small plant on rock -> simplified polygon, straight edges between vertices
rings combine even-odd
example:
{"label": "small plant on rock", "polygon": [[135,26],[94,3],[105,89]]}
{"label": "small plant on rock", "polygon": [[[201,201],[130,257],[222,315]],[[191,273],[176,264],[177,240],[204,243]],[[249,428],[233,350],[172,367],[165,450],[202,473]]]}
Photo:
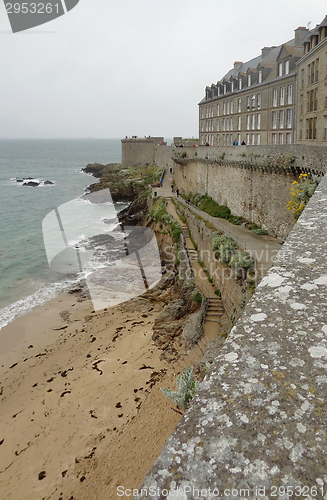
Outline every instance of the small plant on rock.
{"label": "small plant on rock", "polygon": [[186,409],[189,402],[194,396],[198,389],[199,385],[199,381],[193,381],[193,367],[189,366],[183,374],[178,375],[176,384],[177,386],[177,392],[165,388],[161,388],[162,393],[167,397],[173,401],[181,409]]}

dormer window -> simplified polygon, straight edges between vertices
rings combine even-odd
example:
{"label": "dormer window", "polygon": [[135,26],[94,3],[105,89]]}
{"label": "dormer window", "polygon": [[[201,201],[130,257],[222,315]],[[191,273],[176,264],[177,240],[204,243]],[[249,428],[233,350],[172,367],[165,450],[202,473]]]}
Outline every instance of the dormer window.
{"label": "dormer window", "polygon": [[251,75],[248,75],[247,82],[248,80],[248,86],[251,86]]}
{"label": "dormer window", "polygon": [[243,79],[239,78],[239,90],[243,89],[242,88],[242,80]]}
{"label": "dormer window", "polygon": [[289,74],[289,61],[288,59],[285,63],[285,74]]}
{"label": "dormer window", "polygon": [[283,63],[279,63],[278,68],[278,76],[282,76],[283,74]]}
{"label": "dormer window", "polygon": [[220,96],[220,86],[218,86],[218,96]]}
{"label": "dormer window", "polygon": [[234,81],[232,81],[231,84],[231,92],[235,91],[234,90]]}
{"label": "dormer window", "polygon": [[225,83],[224,86],[224,94],[226,94],[227,88]]}
{"label": "dormer window", "polygon": [[262,83],[262,72],[261,69],[258,73],[258,83]]}

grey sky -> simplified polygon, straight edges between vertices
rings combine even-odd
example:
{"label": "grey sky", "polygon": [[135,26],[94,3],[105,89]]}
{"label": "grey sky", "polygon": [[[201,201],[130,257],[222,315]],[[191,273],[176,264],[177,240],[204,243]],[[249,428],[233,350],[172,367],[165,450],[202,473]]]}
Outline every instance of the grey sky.
{"label": "grey sky", "polygon": [[12,35],[3,2],[0,6],[0,64],[1,70],[0,87],[1,91],[0,138],[121,137],[132,135],[198,136],[198,103],[204,95],[204,87],[218,81],[232,66],[235,60],[245,61],[260,54],[262,46],[278,45],[294,37],[294,28],[305,26],[311,21],[311,28],[321,22],[327,12],[326,2],[322,0],[277,0],[270,2],[263,0],[236,0],[230,3],[219,0],[167,0],[160,2],[153,0],[80,0],[79,4],[66,15],[40,27]]}

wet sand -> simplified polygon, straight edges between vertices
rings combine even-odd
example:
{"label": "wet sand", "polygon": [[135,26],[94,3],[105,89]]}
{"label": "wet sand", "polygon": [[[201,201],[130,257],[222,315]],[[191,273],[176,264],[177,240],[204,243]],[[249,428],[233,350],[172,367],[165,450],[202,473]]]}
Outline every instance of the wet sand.
{"label": "wet sand", "polygon": [[78,302],[74,296],[62,295],[15,321],[0,331],[0,392],[1,412],[0,435],[0,499],[106,500],[117,498],[117,486],[137,489],[180,419],[180,415],[171,408],[175,405],[160,392],[160,386],[175,389],[177,369],[160,358],[161,351],[154,346],[151,338],[153,322],[164,305],[141,297],[109,309],[95,312],[90,301]]}

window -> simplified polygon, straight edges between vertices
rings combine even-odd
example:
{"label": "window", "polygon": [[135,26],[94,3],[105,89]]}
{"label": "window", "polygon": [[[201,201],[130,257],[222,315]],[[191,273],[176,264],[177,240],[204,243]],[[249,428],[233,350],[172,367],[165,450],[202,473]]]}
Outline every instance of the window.
{"label": "window", "polygon": [[258,73],[258,83],[262,83],[262,72],[261,69]]}
{"label": "window", "polygon": [[218,103],[217,108],[217,116],[220,116],[220,106]]}
{"label": "window", "polygon": [[260,145],[261,143],[261,137],[259,132],[257,135],[257,145]]}
{"label": "window", "polygon": [[304,69],[301,69],[301,87],[303,90],[304,84]]}
{"label": "window", "polygon": [[226,129],[226,125],[225,118],[223,118],[223,131],[227,130]]}
{"label": "window", "polygon": [[283,74],[283,63],[279,63],[278,68],[278,76],[282,76]]}
{"label": "window", "polygon": [[308,84],[309,86],[310,84],[310,64],[308,64],[307,69]]}
{"label": "window", "polygon": [[276,107],[277,105],[277,101],[278,97],[277,93],[277,89],[274,89],[273,92],[273,107]]}
{"label": "window", "polygon": [[226,138],[224,133],[223,135],[223,143],[224,147],[226,143]]}
{"label": "window", "polygon": [[233,120],[234,119],[230,118],[230,130],[233,131]]}
{"label": "window", "polygon": [[310,118],[306,120],[307,124],[306,137],[308,139],[316,139],[316,130],[317,118]]}
{"label": "window", "polygon": [[234,90],[234,81],[232,81],[231,84],[231,92],[235,91]]}
{"label": "window", "polygon": [[242,118],[240,115],[238,118],[238,130],[241,130],[241,122]]}
{"label": "window", "polygon": [[279,134],[279,144],[283,144],[283,134]]}
{"label": "window", "polygon": [[261,113],[258,113],[257,116],[257,129],[260,130],[261,126]]}
{"label": "window", "polygon": [[287,128],[292,128],[292,109],[288,109],[287,112]]}
{"label": "window", "polygon": [[326,142],[327,138],[327,116],[324,116],[323,118],[324,122],[323,135],[323,140],[325,140]]}
{"label": "window", "polygon": [[250,130],[250,115],[247,115],[247,130]]}
{"label": "window", "polygon": [[315,64],[315,81],[317,82],[319,79],[319,59],[316,59]]}
{"label": "window", "polygon": [[249,112],[250,108],[250,96],[247,96],[247,109]]}
{"label": "window", "polygon": [[240,97],[238,100],[238,112],[241,113],[242,107],[242,100]]}
{"label": "window", "polygon": [[255,145],[255,135],[253,132],[251,135],[251,144],[254,145]]}
{"label": "window", "polygon": [[217,146],[219,146],[219,137],[220,137],[218,133],[217,135]]}
{"label": "window", "polygon": [[257,96],[257,108],[260,109],[261,109],[261,93],[258,93]]}
{"label": "window", "polygon": [[277,127],[277,111],[273,111],[272,115],[273,129],[276,129]]}
{"label": "window", "polygon": [[230,123],[228,118],[226,118],[226,130],[229,131],[229,123]]}
{"label": "window", "polygon": [[220,96],[220,86],[218,86],[218,96]]}
{"label": "window", "polygon": [[251,105],[253,111],[255,108],[255,94],[253,94],[251,98]]}
{"label": "window", "polygon": [[253,114],[252,117],[252,130],[256,129],[255,128],[255,114]]}
{"label": "window", "polygon": [[285,63],[285,74],[289,74],[289,61],[288,59]]}
{"label": "window", "polygon": [[246,136],[246,144],[249,145],[250,143],[250,134],[247,133]]}
{"label": "window", "polygon": [[223,115],[226,115],[226,102],[224,102],[223,105]]}
{"label": "window", "polygon": [[293,88],[292,84],[291,86],[290,84],[288,87],[288,104],[292,104]]}
{"label": "window", "polygon": [[230,111],[230,104],[228,100],[227,102],[227,115],[229,115]]}
{"label": "window", "polygon": [[243,79],[239,78],[239,90],[243,89],[242,88],[242,80]]}
{"label": "window", "polygon": [[283,129],[284,127],[284,114],[285,116],[284,110],[281,110],[280,113],[280,129]]}
{"label": "window", "polygon": [[218,118],[217,120],[217,131],[221,130],[220,129],[220,123]]}
{"label": "window", "polygon": [[272,144],[276,144],[276,133],[273,133],[272,136]]}
{"label": "window", "polygon": [[[286,140],[287,144],[291,144],[292,142],[292,135],[291,133],[287,133],[286,136]],[[301,132],[302,134],[302,131]]]}
{"label": "window", "polygon": [[285,95],[285,87],[281,87],[280,92],[280,105],[282,106],[284,105]]}
{"label": "window", "polygon": [[234,111],[233,107],[234,109],[233,103],[233,99],[230,103],[230,112],[232,115]]}
{"label": "window", "polygon": [[251,75],[248,75],[247,80],[248,87],[249,86],[251,86]]}
{"label": "window", "polygon": [[227,88],[226,89],[226,84],[224,84],[223,88],[224,94],[226,94]]}
{"label": "window", "polygon": [[237,136],[238,143],[240,146],[241,142],[241,136],[239,133]]}

